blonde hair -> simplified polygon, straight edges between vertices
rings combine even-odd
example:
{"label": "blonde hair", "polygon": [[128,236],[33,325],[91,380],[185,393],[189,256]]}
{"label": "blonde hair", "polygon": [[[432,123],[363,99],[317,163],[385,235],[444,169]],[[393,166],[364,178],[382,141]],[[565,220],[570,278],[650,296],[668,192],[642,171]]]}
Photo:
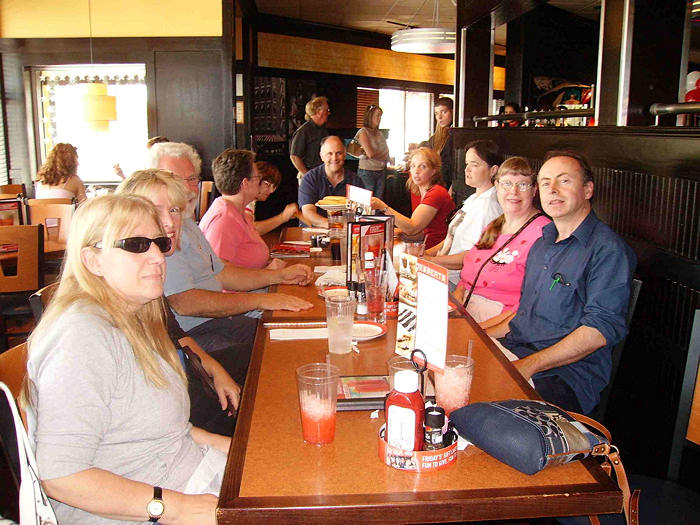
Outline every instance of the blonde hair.
{"label": "blonde hair", "polygon": [[[413,151],[409,160],[409,164],[416,155],[421,154],[423,155],[430,168],[435,170],[429,185],[433,186],[441,181],[441,160],[439,154],[433,149],[423,146]],[[413,181],[412,177],[410,175],[406,183],[407,190],[416,195],[420,194],[419,188]]]}
{"label": "blonde hair", "polygon": [[46,160],[37,173],[37,181],[50,186],[55,186],[65,182],[72,176],[77,174],[78,162],[78,156],[76,148],[72,145],[67,143],[57,143],[48,155]]}
{"label": "blonde hair", "polygon": [[187,190],[182,179],[170,171],[161,169],[148,169],[137,171],[133,173],[126,179],[120,183],[116,191],[117,194],[131,194],[140,195],[150,201],[154,191],[161,187],[165,187],[168,194],[168,200],[172,206],[177,206],[184,214],[187,203]]}
{"label": "blonde hair", "polygon": [[[511,174],[525,176],[530,178],[530,182],[536,187],[536,175],[526,159],[522,157],[510,157],[502,163],[492,181],[497,182],[502,176]],[[477,249],[487,249],[492,248],[501,232],[505,221],[505,215],[502,214],[487,225],[480,238],[477,244],[475,245]]]}
{"label": "blonde hair", "polygon": [[[112,248],[114,241],[129,235],[137,225],[151,220],[164,235],[156,210],[151,202],[139,195],[107,195],[88,200],[76,211],[66,249],[65,263],[57,290],[36,328],[29,338],[27,350],[31,353],[34,344],[46,337],[50,327],[68,308],[77,303],[94,304],[103,310],[108,321],[123,333],[132,348],[134,356],[148,381],[158,388],[165,388],[168,383],[157,357],[161,356],[186,385],[187,380],[176,350],[166,330],[164,302],[162,297],[152,300],[134,312],[126,310],[124,301],[102,276],[95,275],[83,263],[81,253],[84,248],[95,250],[94,244],[101,241],[103,254],[117,248]],[[31,399],[29,387],[25,379],[24,400]]]}
{"label": "blonde hair", "polygon": [[305,108],[305,119],[307,121],[319,111],[323,105],[328,105],[328,101],[327,97],[323,96],[319,96],[312,99],[306,103]]}

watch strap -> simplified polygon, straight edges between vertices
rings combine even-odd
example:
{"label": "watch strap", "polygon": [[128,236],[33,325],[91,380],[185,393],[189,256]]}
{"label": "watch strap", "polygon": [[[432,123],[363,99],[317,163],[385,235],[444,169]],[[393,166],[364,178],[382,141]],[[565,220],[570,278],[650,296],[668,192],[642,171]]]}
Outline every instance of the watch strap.
{"label": "watch strap", "polygon": [[[157,500],[158,500],[162,502],[162,492],[163,492],[162,488],[158,486],[154,486],[154,490],[153,499],[150,501]],[[149,515],[149,520],[147,520],[151,523],[157,523],[158,521],[162,516],[162,511],[161,514],[156,516],[150,515],[150,512]]]}

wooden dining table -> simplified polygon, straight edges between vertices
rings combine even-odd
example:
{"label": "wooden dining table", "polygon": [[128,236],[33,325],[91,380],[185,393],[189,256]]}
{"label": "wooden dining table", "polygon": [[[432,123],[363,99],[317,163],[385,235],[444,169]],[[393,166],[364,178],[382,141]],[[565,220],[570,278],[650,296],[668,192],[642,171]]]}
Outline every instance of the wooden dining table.
{"label": "wooden dining table", "polygon": [[[277,522],[287,523],[358,522],[413,523],[518,519],[534,517],[618,513],[622,508],[622,493],[594,458],[548,469],[532,476],[520,473],[471,445],[457,454],[457,461],[442,471],[426,473],[400,471],[383,464],[378,455],[378,432],[384,421],[383,411],[338,411],[334,442],[320,447],[303,442],[295,373],[296,367],[313,362],[329,362],[339,367],[341,375],[387,375],[387,360],[395,354],[396,322],[389,319],[385,336],[358,344],[359,351],[343,355],[329,354],[327,340],[272,341],[267,323],[300,320],[324,322],[323,303],[313,287],[279,286],[280,290],[306,297],[314,303],[313,310],[302,313],[266,312],[258,329],[217,510],[218,524]],[[466,354],[469,341],[473,341],[474,374],[470,402],[539,397],[472,318],[449,318],[448,323],[447,354]],[[300,231],[287,231],[285,240],[303,237]],[[301,261],[313,266],[322,257]]]}

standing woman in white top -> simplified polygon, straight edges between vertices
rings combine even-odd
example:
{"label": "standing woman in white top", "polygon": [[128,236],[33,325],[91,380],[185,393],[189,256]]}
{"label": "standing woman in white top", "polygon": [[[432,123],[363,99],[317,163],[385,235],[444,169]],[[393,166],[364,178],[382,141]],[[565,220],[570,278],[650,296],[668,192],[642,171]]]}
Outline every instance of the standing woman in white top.
{"label": "standing woman in white top", "polygon": [[37,199],[50,198],[75,198],[79,204],[86,199],[85,187],[83,181],[77,176],[78,160],[77,148],[67,143],[58,143],[50,152],[46,161],[38,171],[35,191],[35,195]]}
{"label": "standing woman in white top", "polygon": [[465,183],[477,191],[467,198],[462,206],[454,215],[449,224],[447,236],[443,242],[425,252],[429,259],[449,269],[450,290],[454,290],[459,280],[459,274],[465,252],[471,249],[479,240],[482,232],[487,224],[502,214],[493,182],[502,159],[498,145],[490,140],[477,140],[468,144],[465,159]]}
{"label": "standing woman in white top", "polygon": [[378,105],[368,105],[365,111],[362,128],[358,131],[355,137],[362,147],[365,153],[359,157],[359,165],[358,174],[367,189],[373,191],[374,196],[380,199],[384,198],[385,181],[386,175],[385,170],[388,159],[389,150],[384,136],[379,129],[383,111]]}

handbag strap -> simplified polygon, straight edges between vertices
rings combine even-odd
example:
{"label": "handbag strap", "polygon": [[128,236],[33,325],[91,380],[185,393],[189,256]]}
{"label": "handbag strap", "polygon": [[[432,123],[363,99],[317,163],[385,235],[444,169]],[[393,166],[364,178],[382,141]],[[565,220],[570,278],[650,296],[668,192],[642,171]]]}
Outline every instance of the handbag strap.
{"label": "handbag strap", "polygon": [[5,383],[0,381],[0,388],[7,399],[13,417],[17,443],[20,468],[20,474],[21,480],[19,492],[20,508],[20,523],[56,524],[57,520],[48,498],[41,485],[38,473],[38,468],[31,444],[18,410],[13,395]]}
{"label": "handbag strap", "polygon": [[[600,432],[606,439],[608,443],[602,443],[593,447],[591,455],[596,456],[602,456],[606,457],[614,472],[619,487],[623,494],[623,510],[628,525],[639,525],[639,502],[640,490],[636,490],[631,493],[628,479],[617,448],[610,444],[611,440],[611,435],[607,428],[596,420],[575,412],[566,412],[580,422]],[[595,525],[599,523],[597,516],[589,516],[591,523]],[[606,471],[610,475],[609,467]]]}
{"label": "handbag strap", "polygon": [[538,212],[527,220],[516,232],[487,258],[481,266],[475,275],[468,293],[463,303],[464,308],[468,305],[479,277],[485,267],[495,256],[509,244],[528,226],[539,217],[545,215],[541,212]]}

